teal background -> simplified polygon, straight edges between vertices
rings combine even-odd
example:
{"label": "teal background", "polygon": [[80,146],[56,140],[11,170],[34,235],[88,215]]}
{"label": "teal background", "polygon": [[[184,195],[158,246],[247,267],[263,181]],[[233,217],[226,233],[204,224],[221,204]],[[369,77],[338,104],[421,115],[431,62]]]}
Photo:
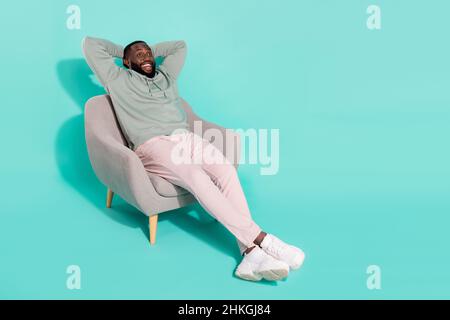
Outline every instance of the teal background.
{"label": "teal background", "polygon": [[[75,299],[119,298],[132,299],[339,299],[450,298],[449,214],[450,210],[450,125],[449,1],[363,0],[331,1],[194,0],[130,1],[114,4],[106,0],[55,1],[43,0],[5,3],[0,14],[0,26],[2,30],[1,131],[3,150],[1,159],[0,298]],[[84,140],[83,105],[90,96],[103,93],[83,59],[80,44],[85,35],[101,37],[123,44],[142,38],[150,43],[183,38],[189,46],[187,59],[179,83],[181,93],[200,116],[230,128],[280,129],[280,169],[276,176],[261,176],[257,165],[241,165],[239,173],[253,216],[264,229],[304,249],[308,256],[302,269],[291,273],[287,280],[276,283],[243,281],[232,275],[240,257],[233,236],[197,205],[160,216],[156,247],[148,246],[147,218],[116,195],[111,209],[105,209],[105,188],[95,177],[88,159]],[[371,3],[382,7],[382,30],[373,31],[366,29],[366,9]],[[382,270],[382,289],[373,291],[366,289],[366,268],[374,263]],[[81,6],[81,30],[66,29],[66,9],[71,3]],[[66,268],[73,263],[81,268],[81,291],[66,289]]]}

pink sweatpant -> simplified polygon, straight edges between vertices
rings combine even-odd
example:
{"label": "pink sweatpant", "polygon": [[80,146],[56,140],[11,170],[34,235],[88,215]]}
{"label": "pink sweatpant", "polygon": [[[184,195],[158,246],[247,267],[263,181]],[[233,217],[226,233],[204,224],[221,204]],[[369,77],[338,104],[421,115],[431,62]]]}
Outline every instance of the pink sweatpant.
{"label": "pink sweatpant", "polygon": [[134,150],[143,163],[146,170],[162,177],[174,184],[182,187],[191,192],[204,209],[215,218],[236,237],[241,254],[249,247],[254,245],[253,242],[262,230],[252,219],[236,170],[232,163],[224,156],[222,152],[205,139],[190,131],[186,131],[168,136],[162,135],[153,137]]}

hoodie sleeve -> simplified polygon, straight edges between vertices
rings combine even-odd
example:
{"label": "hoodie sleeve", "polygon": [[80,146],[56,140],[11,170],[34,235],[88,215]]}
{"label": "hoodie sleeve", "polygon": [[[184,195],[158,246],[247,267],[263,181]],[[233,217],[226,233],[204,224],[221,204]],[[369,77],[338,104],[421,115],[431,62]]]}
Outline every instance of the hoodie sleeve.
{"label": "hoodie sleeve", "polygon": [[106,89],[108,82],[116,77],[120,73],[121,68],[115,64],[114,58],[123,58],[123,47],[115,44],[110,41],[102,39],[87,36],[82,41],[82,47],[83,53],[88,64],[99,80]]}
{"label": "hoodie sleeve", "polygon": [[184,65],[185,60],[187,51],[187,46],[185,41],[180,40],[178,41],[173,41],[161,42],[157,44],[149,46],[151,49],[155,58],[160,56],[164,57],[164,62],[161,64],[169,71],[167,72],[175,78],[178,78],[180,72]]}

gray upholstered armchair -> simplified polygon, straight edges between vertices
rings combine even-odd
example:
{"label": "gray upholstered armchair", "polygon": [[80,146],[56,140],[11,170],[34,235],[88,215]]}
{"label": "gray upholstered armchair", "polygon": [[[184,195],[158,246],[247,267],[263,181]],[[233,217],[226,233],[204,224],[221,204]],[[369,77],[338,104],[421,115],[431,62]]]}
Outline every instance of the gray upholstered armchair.
{"label": "gray upholstered armchair", "polygon": [[[106,206],[110,208],[114,193],[118,195],[149,217],[149,225],[150,243],[155,244],[158,214],[186,206],[196,201],[195,197],[186,190],[169,182],[169,181],[154,174],[147,172],[138,156],[128,147],[117,120],[109,94],[92,97],[87,101],[85,107],[85,134],[89,158],[96,176],[107,188]],[[188,116],[188,121],[193,131],[194,121],[202,121],[202,135],[206,130],[211,129],[208,136],[204,136],[221,151],[237,168],[240,155],[240,138],[237,133],[206,121],[198,117],[186,101],[182,100],[182,105]]]}

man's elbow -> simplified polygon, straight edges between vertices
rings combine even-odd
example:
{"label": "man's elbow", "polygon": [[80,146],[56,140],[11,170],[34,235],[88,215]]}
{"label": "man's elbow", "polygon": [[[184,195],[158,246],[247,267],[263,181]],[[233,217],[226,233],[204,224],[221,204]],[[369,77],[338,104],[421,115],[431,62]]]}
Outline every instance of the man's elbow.
{"label": "man's elbow", "polygon": [[176,43],[177,50],[178,49],[185,49],[186,51],[187,47],[187,43],[183,40],[178,40]]}
{"label": "man's elbow", "polygon": [[85,36],[82,40],[82,47],[85,51],[86,49],[88,50],[99,46],[100,44],[99,38],[97,38],[90,36]]}
{"label": "man's elbow", "polygon": [[86,36],[82,39],[81,44],[82,42],[82,47],[83,47],[88,43],[90,42],[91,38],[92,37]]}
{"label": "man's elbow", "polygon": [[176,51],[178,51],[181,56],[186,57],[187,53],[187,45],[185,41],[184,40],[180,40],[178,41],[177,42],[177,47]]}
{"label": "man's elbow", "polygon": [[81,44],[82,52],[85,54],[87,50],[91,47],[92,38],[88,36],[86,36],[82,39]]}

